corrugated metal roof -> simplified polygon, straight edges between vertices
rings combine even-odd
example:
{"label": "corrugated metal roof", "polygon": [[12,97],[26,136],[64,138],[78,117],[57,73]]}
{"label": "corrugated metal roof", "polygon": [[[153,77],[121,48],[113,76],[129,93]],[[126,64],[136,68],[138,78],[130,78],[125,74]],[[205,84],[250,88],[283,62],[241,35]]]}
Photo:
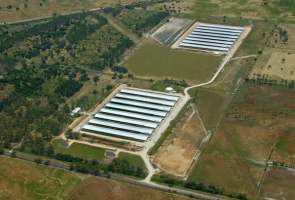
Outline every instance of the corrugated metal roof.
{"label": "corrugated metal roof", "polygon": [[198,26],[195,28],[200,28],[208,30],[216,30],[230,32],[242,33],[244,31],[242,30],[231,29],[223,28],[212,27],[206,26]]}
{"label": "corrugated metal roof", "polygon": [[153,130],[153,129],[129,125],[115,122],[108,121],[92,118],[94,119],[89,120],[89,122],[87,123],[97,125],[106,126],[111,128],[120,129],[136,132],[138,132],[144,134],[152,134]]}
{"label": "corrugated metal roof", "polygon": [[239,33],[227,31],[217,30],[211,30],[205,29],[201,27],[198,27],[194,30],[197,31],[209,33],[214,33],[223,35],[227,35],[240,36],[241,33],[239,31]]}
{"label": "corrugated metal roof", "polygon": [[203,49],[212,50],[218,51],[225,52],[229,50],[228,48],[223,48],[208,46],[202,45],[198,45],[188,44],[182,43],[179,45],[183,47],[194,48],[199,48]]}
{"label": "corrugated metal roof", "polygon": [[148,139],[148,136],[143,134],[138,134],[125,131],[122,131],[114,129],[109,128],[99,127],[87,124],[83,126],[83,128],[84,130],[93,131],[93,132],[109,134],[109,135],[122,137],[135,139],[138,140],[144,141]]}
{"label": "corrugated metal roof", "polygon": [[191,34],[186,37],[197,38],[201,38],[214,40],[219,41],[229,41],[234,42],[237,40],[233,38],[220,38],[214,37],[203,35],[195,35]]}
{"label": "corrugated metal roof", "polygon": [[127,117],[131,117],[132,118],[145,120],[155,122],[161,122],[162,120],[162,118],[153,116],[146,115],[140,114],[129,112],[123,111],[112,109],[106,108],[102,108],[100,111],[100,112],[116,115]]}
{"label": "corrugated metal roof", "polygon": [[226,48],[230,48],[232,45],[223,44],[213,43],[206,42],[194,41],[185,39],[182,43],[191,44],[201,45],[210,46],[217,47]]}
{"label": "corrugated metal roof", "polygon": [[136,125],[145,127],[154,128],[158,128],[156,127],[160,124],[159,123],[151,122],[146,121],[137,119],[132,119],[124,117],[109,115],[101,113],[96,113],[94,117],[96,118],[108,120],[115,121],[123,123]]}
{"label": "corrugated metal roof", "polygon": [[235,39],[239,38],[239,36],[227,35],[215,33],[210,33],[198,30],[196,31],[194,31],[190,34],[195,35],[203,35],[212,36],[218,38],[228,38]]}
{"label": "corrugated metal roof", "polygon": [[174,106],[175,102],[163,100],[156,99],[144,97],[137,96],[131,95],[120,93],[116,95],[116,97],[120,97],[121,98],[133,100],[146,102],[158,104],[169,106]]}
{"label": "corrugated metal roof", "polygon": [[167,112],[158,111],[146,109],[136,107],[132,106],[121,105],[119,104],[112,103],[108,103],[107,102],[106,107],[111,108],[119,109],[129,111],[141,113],[145,114],[154,115],[162,117],[165,117],[167,113]]}
{"label": "corrugated metal roof", "polygon": [[221,28],[226,29],[230,29],[241,30],[245,30],[245,28],[243,27],[234,26],[224,25],[208,24],[206,23],[201,23],[197,24],[200,26],[209,27]]}
{"label": "corrugated metal roof", "polygon": [[184,39],[192,41],[206,42],[210,43],[225,44],[232,45],[235,43],[232,41],[228,41],[214,40],[208,39],[196,38],[188,36]]}
{"label": "corrugated metal roof", "polygon": [[112,98],[110,102],[113,102],[122,104],[135,106],[144,108],[148,108],[152,110],[153,110],[170,111],[171,107],[162,105],[158,105],[146,103],[136,101],[132,101],[124,99],[116,98]]}
{"label": "corrugated metal roof", "polygon": [[158,94],[159,93],[148,92],[136,90],[126,89],[122,89],[121,92],[129,94],[131,94],[143,96],[156,98],[168,100],[173,101],[177,101],[179,97],[170,95]]}

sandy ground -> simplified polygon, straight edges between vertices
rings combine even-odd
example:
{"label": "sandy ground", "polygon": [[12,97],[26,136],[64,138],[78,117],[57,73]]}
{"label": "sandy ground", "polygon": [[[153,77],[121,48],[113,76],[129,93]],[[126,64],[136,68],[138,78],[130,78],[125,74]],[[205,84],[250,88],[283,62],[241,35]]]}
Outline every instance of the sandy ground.
{"label": "sandy ground", "polygon": [[185,114],[184,116],[173,131],[173,132],[166,140],[156,153],[153,158],[153,163],[157,165],[161,169],[166,172],[180,177],[185,177],[193,162],[195,156],[198,152],[198,146],[200,142],[204,135],[204,131],[199,120],[196,113],[190,108]]}
{"label": "sandy ground", "polygon": [[265,66],[263,66],[259,71],[259,68],[255,70],[255,73],[263,75],[267,75],[270,77],[277,79],[295,80],[295,64],[294,66],[295,60],[295,54],[291,54],[282,52],[272,52],[270,57]]}
{"label": "sandy ground", "polygon": [[133,185],[126,183],[117,182],[112,180],[97,179],[93,177],[88,179],[79,187],[72,192],[68,199],[71,200],[129,200],[160,200],[188,200],[188,198],[155,190]]}

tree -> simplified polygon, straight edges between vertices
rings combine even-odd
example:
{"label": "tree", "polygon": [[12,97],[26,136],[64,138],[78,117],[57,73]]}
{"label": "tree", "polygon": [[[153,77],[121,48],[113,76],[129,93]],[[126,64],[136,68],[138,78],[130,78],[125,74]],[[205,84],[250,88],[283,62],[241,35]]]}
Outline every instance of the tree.
{"label": "tree", "polygon": [[34,161],[35,162],[38,164],[41,164],[42,162],[42,158],[38,157],[39,158],[35,158]]}

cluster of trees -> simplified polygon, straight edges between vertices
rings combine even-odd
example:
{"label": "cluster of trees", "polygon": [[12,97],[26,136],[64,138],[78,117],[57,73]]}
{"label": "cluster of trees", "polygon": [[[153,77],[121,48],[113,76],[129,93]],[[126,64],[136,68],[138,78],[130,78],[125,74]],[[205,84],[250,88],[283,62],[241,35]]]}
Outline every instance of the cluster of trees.
{"label": "cluster of trees", "polygon": [[101,61],[90,64],[89,67],[96,70],[102,70],[106,67],[112,67],[120,60],[122,55],[125,51],[125,50],[130,48],[135,45],[134,44],[133,41],[126,37],[122,37],[119,41],[115,46],[110,48],[100,56],[100,60]]}
{"label": "cluster of trees", "polygon": [[[12,143],[22,143],[22,150],[31,152],[37,154],[42,154],[48,151],[48,143],[52,137],[58,135],[69,122],[70,118],[68,115],[69,109],[64,109],[68,107],[65,103],[66,98],[72,95],[82,86],[82,82],[74,80],[78,76],[79,70],[62,66],[50,65],[46,65],[38,66],[33,65],[18,69],[13,69],[6,74],[3,79],[0,80],[1,84],[13,86],[14,89],[7,97],[0,100],[0,114],[1,120],[0,127],[2,130],[0,138],[0,144],[3,144],[8,149]],[[48,84],[52,82],[57,82],[51,86],[52,94],[46,88]]]}
{"label": "cluster of trees", "polygon": [[181,80],[167,79],[167,78],[165,79],[160,81],[161,83],[169,85],[175,85],[183,87],[188,87],[188,85],[186,81],[185,80]]}
{"label": "cluster of trees", "polygon": [[75,26],[72,27],[68,33],[67,32],[66,38],[69,43],[78,43],[78,42],[83,40],[84,39],[90,34],[94,32],[100,28],[107,23],[107,21],[103,16],[99,15],[97,15],[96,17],[95,15],[96,23],[87,23],[87,19],[81,20],[80,20],[77,22],[76,22]]}
{"label": "cluster of trees", "polygon": [[154,178],[153,177],[154,181],[166,184],[167,185],[170,187],[174,187],[175,186],[180,187],[184,187],[189,189],[207,192],[212,194],[223,195],[233,198],[243,200],[247,200],[247,196],[245,194],[235,193],[230,192],[226,191],[222,188],[211,185],[207,185],[200,183],[192,181],[185,181],[177,179],[167,175],[159,175]]}
{"label": "cluster of trees", "polygon": [[[128,160],[115,158],[110,164],[107,164],[103,162],[101,162],[97,160],[89,160],[76,157],[71,155],[58,153],[55,154],[54,151],[49,153],[51,154],[46,153],[45,156],[46,156],[62,161],[70,163],[70,170],[73,170],[78,172],[90,174],[95,175],[107,175],[111,172],[112,173],[118,173],[122,174],[139,178],[144,178],[146,175],[145,171],[140,167],[132,165]],[[37,162],[42,164],[42,161]],[[38,154],[41,155],[43,154]]]}
{"label": "cluster of trees", "polygon": [[114,66],[110,69],[114,72],[122,73],[123,74],[128,73],[128,69],[126,67],[122,66]]}
{"label": "cluster of trees", "polygon": [[281,86],[286,87],[290,89],[294,89],[295,85],[295,81],[293,80],[287,81],[289,80],[282,79],[280,80],[270,79],[266,76],[259,76],[251,78],[246,78],[245,81],[253,84],[260,85],[278,86]]}
{"label": "cluster of trees", "polygon": [[122,11],[118,17],[122,23],[137,34],[137,35],[142,36],[143,33],[149,31],[149,30],[160,22],[170,14],[168,12],[160,11],[153,11],[141,9],[137,10],[126,10]]}
{"label": "cluster of trees", "polygon": [[138,166],[134,166],[127,160],[123,159],[115,158],[108,167],[108,170],[114,173],[119,173],[124,174],[130,176],[138,177],[140,178],[144,178],[146,175],[145,171],[140,167]]}
{"label": "cluster of trees", "polygon": [[279,38],[280,40],[285,43],[287,42],[289,38],[288,39],[288,34],[287,30],[286,30],[281,27],[277,26],[276,25],[274,30],[276,34],[277,32],[279,36]]}
{"label": "cluster of trees", "polygon": [[55,90],[56,94],[57,94],[63,97],[70,97],[78,91],[79,91],[83,84],[73,79],[67,79],[69,80],[64,80],[60,81],[59,85],[57,86]]}

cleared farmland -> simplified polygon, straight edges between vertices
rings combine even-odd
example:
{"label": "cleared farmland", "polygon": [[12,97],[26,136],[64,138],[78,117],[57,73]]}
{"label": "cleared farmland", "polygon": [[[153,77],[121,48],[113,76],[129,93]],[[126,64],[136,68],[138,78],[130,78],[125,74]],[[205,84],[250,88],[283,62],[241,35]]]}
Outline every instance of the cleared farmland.
{"label": "cleared farmland", "polygon": [[[293,159],[286,160],[288,153],[293,154],[292,146],[286,140],[286,134],[294,129],[294,94],[293,90],[275,86],[259,86],[250,84],[246,84],[241,87],[240,91],[236,96],[227,111],[216,134],[213,137],[211,141],[204,151],[199,162],[189,178],[192,181],[197,181],[207,184],[220,186],[230,191],[244,193],[253,198],[257,196],[257,185],[261,179],[264,169],[266,160],[272,155],[271,160],[277,160],[291,164]],[[227,174],[227,176],[220,176],[220,174]]]}
{"label": "cleared farmland", "polygon": [[[51,16],[55,13],[59,14],[63,14],[85,10],[102,7],[112,6],[118,3],[118,0],[90,0],[84,1],[72,0],[68,0],[56,1],[58,0],[46,1],[34,0],[26,1],[20,0],[22,1],[16,0],[0,0],[1,9],[0,10],[0,22],[10,22],[27,19],[34,18]],[[120,2],[122,4],[127,4],[135,2],[137,0],[124,0]]]}
{"label": "cleared farmland", "polygon": [[66,172],[65,171],[38,165],[24,161],[16,160],[8,158],[0,157],[0,184],[1,188],[0,193],[0,199],[16,199],[29,200],[52,199],[65,199],[70,191],[79,185],[81,181],[79,177],[72,173]]}
{"label": "cleared farmland", "polygon": [[139,200],[137,199],[146,200],[151,200],[149,199],[158,200],[188,200],[189,198],[173,194],[170,194],[156,190],[146,188],[139,186],[134,185],[127,183],[123,183],[107,179],[97,179],[93,177],[84,181],[81,186],[74,190],[72,194],[69,196],[69,200],[98,200],[96,199],[103,200],[127,200],[125,199],[132,200]]}
{"label": "cleared farmland", "polygon": [[131,72],[138,76],[149,78],[154,78],[158,79],[171,78],[183,80],[183,79],[191,83],[199,83],[204,82],[210,79],[210,78],[217,69],[222,57],[196,52],[192,52],[184,50],[177,50],[171,49],[167,47],[162,46],[150,40],[145,40],[135,51],[123,64],[128,67]]}

